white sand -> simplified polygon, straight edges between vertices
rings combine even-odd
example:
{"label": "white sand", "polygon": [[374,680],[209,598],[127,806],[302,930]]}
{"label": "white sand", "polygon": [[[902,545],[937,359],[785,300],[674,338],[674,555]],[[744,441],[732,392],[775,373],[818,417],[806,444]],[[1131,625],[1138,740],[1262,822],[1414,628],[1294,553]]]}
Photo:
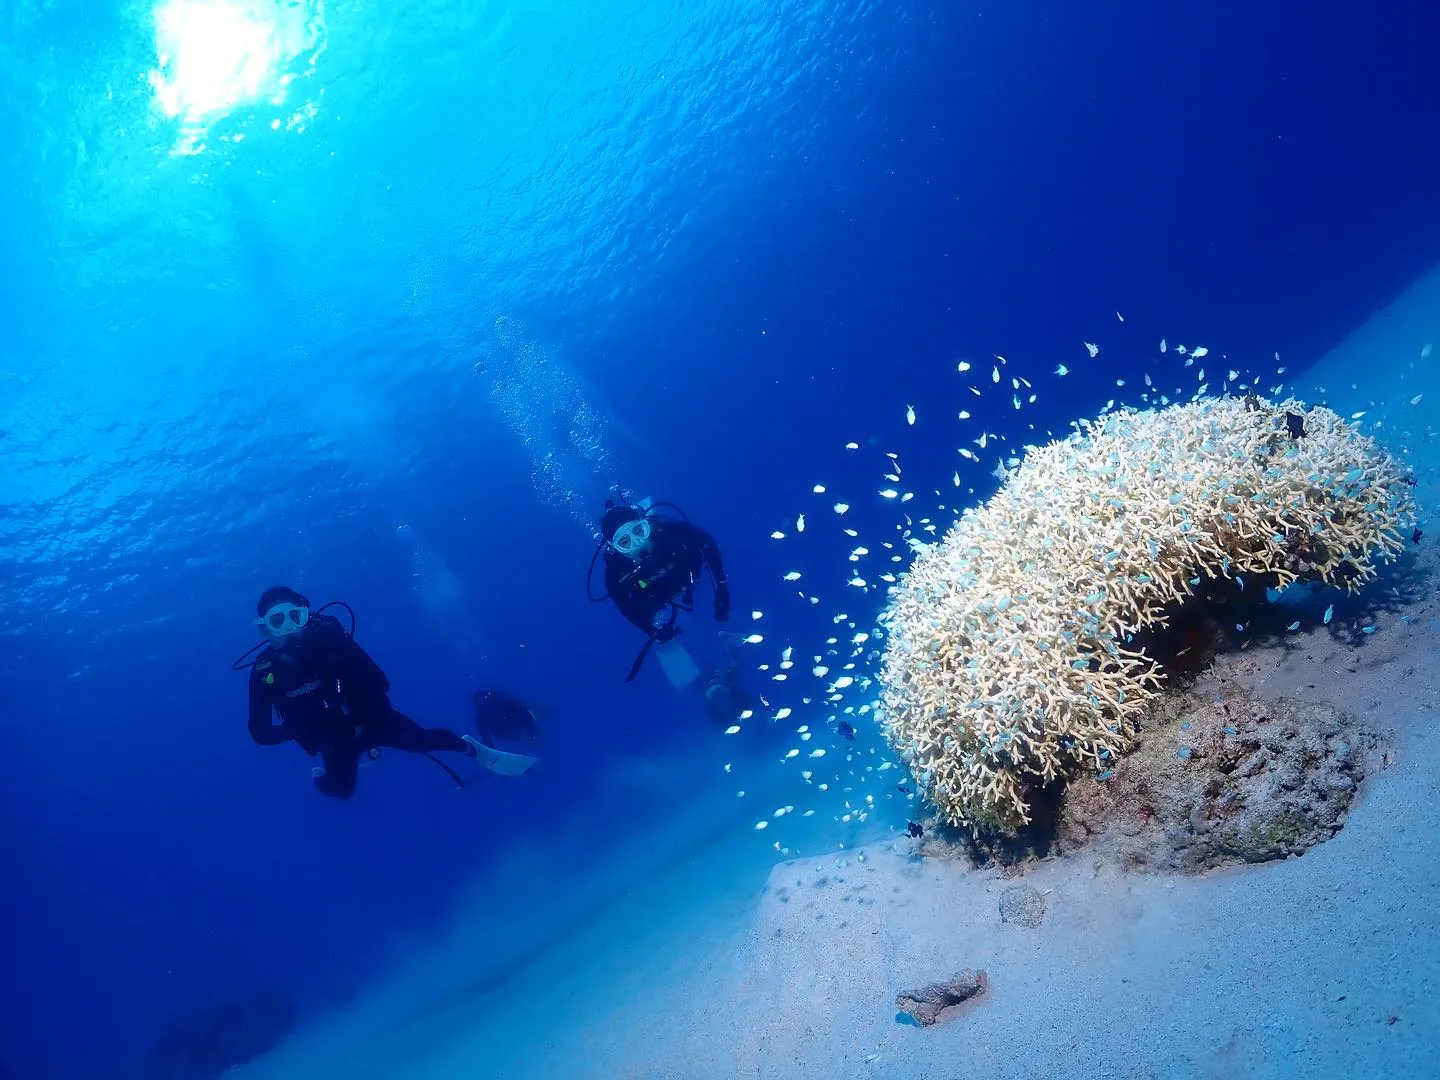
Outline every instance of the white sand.
{"label": "white sand", "polygon": [[[1341,834],[1300,858],[1194,879],[1124,875],[1080,857],[1048,861],[1020,880],[1047,892],[1047,916],[1034,930],[1001,922],[996,902],[1008,883],[995,874],[912,857],[905,838],[880,839],[865,849],[774,864],[769,839],[816,843],[820,818],[756,834],[749,824],[772,805],[800,799],[792,771],[776,770],[743,806],[721,789],[607,863],[611,870],[525,929],[497,929],[508,949],[488,949],[474,927],[433,951],[359,1006],[241,1073],[254,1078],[572,1080],[891,1077],[936,1080],[1071,1077],[1435,1078],[1440,1073],[1440,629],[1433,579],[1409,609],[1371,615],[1377,632],[1350,646],[1337,626],[1314,628],[1221,665],[1263,697],[1294,696],[1333,702],[1388,734],[1396,763],[1368,781]],[[1440,396],[1427,370],[1406,367],[1403,387],[1377,370],[1375,335],[1359,332],[1315,378],[1334,408],[1366,408],[1374,397]],[[896,1022],[895,994],[969,967],[988,971],[990,993],[924,1030]],[[533,893],[571,889],[562,859],[514,863],[501,883],[529,880]],[[1410,337],[1427,332],[1440,303],[1427,284],[1390,313]],[[1436,505],[1436,446],[1411,434],[1423,508]],[[1362,369],[1373,385],[1349,388]]]}

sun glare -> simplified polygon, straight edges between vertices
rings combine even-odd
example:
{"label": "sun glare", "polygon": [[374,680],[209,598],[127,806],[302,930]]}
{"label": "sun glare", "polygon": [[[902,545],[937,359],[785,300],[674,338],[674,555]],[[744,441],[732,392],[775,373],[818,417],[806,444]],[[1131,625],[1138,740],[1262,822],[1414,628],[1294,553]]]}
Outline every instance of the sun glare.
{"label": "sun glare", "polygon": [[308,112],[303,105],[298,113],[287,102],[289,87],[299,77],[310,74],[324,45],[324,0],[162,0],[153,11],[157,62],[149,77],[156,105],[165,115],[179,121],[190,153],[200,149],[208,127],[237,109],[264,103],[290,111],[277,114],[270,127],[291,126]]}

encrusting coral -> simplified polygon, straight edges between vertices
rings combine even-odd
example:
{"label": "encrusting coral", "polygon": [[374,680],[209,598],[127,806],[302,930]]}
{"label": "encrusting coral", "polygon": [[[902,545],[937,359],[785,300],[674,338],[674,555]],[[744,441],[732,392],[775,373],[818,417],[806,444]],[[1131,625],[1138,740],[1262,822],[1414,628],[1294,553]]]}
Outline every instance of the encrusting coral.
{"label": "encrusting coral", "polygon": [[892,594],[883,621],[888,631],[881,673],[881,721],[887,737],[946,820],[973,830],[1011,832],[1030,820],[1029,797],[1039,785],[1112,763],[1127,747],[1135,720],[1164,682],[1160,666],[1133,639],[1137,632],[1165,626],[1169,612],[1210,578],[1253,579],[1252,588],[1318,580],[1353,592],[1377,575],[1372,560],[1396,558],[1415,511],[1407,472],[1390,455],[1328,408],[1250,397],[1206,399],[1153,411],[1122,410],[1079,426],[1074,435],[1030,451],[987,504],[967,510],[939,543],[924,545]]}

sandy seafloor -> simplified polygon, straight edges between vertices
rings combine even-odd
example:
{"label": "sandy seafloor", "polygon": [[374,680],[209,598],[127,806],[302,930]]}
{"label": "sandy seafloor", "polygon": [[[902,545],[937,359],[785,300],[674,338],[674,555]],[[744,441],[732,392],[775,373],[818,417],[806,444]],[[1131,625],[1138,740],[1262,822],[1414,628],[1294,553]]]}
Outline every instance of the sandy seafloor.
{"label": "sandy seafloor", "polygon": [[[512,909],[453,929],[358,1002],[241,1071],[246,1080],[455,1080],[904,1077],[919,1080],[1001,1080],[1005,1078],[1440,1077],[1440,603],[1435,602],[1440,560],[1429,539],[1406,555],[1415,601],[1364,616],[1377,629],[1365,637],[1322,625],[1220,660],[1216,670],[1265,698],[1293,697],[1334,703],[1385,735],[1394,763],[1368,778],[1342,832],[1301,857],[1194,878],[1121,873],[1080,854],[1041,863],[1021,880],[1046,892],[1047,915],[1035,929],[1001,922],[997,898],[1009,882],[998,873],[913,856],[912,841],[883,827],[871,828],[862,847],[836,851],[821,819],[787,819],[786,843],[818,853],[783,862],[749,825],[772,806],[798,801],[794,775],[778,768],[739,805],[728,787],[700,797],[677,781],[661,826],[634,825],[630,841],[582,891],[570,886],[561,845],[528,861],[518,856],[490,882],[489,896],[511,895]],[[1341,410],[1371,408],[1386,414],[1390,449],[1402,439],[1418,477],[1422,524],[1436,501],[1439,446],[1422,414],[1401,412],[1417,392],[1440,401],[1427,367],[1404,359],[1440,336],[1440,273],[1426,279],[1326,360],[1301,394]],[[990,991],[926,1030],[896,1022],[895,994],[966,968],[986,969]],[[564,895],[555,912],[530,912],[525,897]]]}

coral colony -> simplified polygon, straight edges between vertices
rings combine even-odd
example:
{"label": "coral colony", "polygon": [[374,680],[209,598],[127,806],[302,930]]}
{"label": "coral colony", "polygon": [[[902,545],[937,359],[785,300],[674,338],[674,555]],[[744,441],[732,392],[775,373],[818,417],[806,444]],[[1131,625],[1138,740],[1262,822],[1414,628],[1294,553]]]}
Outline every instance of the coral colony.
{"label": "coral colony", "polygon": [[1205,399],[1148,411],[1121,410],[1085,424],[1069,437],[1029,451],[987,504],[967,510],[940,542],[924,546],[894,589],[883,620],[887,631],[881,674],[880,716],[883,731],[926,795],[949,823],[976,830],[1013,831],[1030,820],[1029,800],[1038,786],[1112,764],[1128,747],[1136,720],[1163,683],[1164,672],[1135,636],[1165,626],[1170,615],[1208,581],[1224,578],[1256,588],[1315,581],[1355,591],[1376,576],[1375,560],[1390,561],[1402,551],[1416,511],[1402,465],[1333,411],[1288,400],[1276,403],[1252,395]]}

